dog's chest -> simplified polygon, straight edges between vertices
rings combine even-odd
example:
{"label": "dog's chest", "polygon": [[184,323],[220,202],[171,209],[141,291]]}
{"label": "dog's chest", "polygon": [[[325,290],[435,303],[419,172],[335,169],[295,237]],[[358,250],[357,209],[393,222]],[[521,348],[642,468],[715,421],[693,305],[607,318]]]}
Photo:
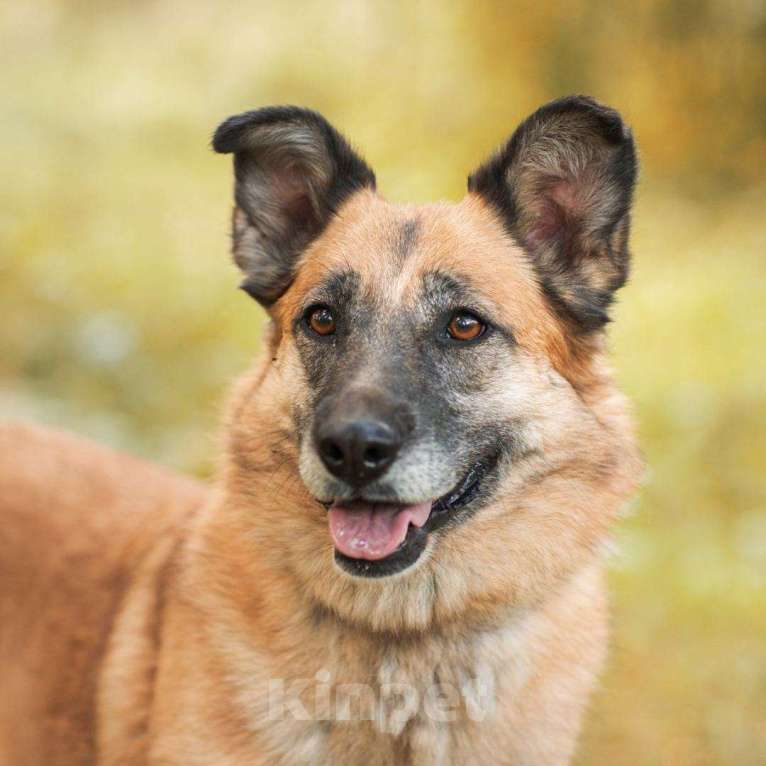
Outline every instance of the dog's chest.
{"label": "dog's chest", "polygon": [[440,766],[477,763],[477,747],[497,725],[501,699],[524,681],[525,665],[511,656],[514,642],[511,632],[507,630],[458,642],[423,640],[409,644],[381,644],[364,652],[354,651],[342,641],[330,642],[315,655],[313,664],[300,663],[303,675],[294,674],[278,677],[284,666],[259,687],[263,690],[254,724],[272,752],[278,752],[284,765],[342,763],[346,766],[374,766],[395,763],[405,766]]}

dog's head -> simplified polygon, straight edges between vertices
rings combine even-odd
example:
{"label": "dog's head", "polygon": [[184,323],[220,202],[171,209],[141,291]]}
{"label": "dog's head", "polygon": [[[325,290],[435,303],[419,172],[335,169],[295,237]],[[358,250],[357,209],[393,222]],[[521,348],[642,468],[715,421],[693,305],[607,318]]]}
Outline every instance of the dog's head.
{"label": "dog's head", "polygon": [[633,139],[617,113],[581,96],[545,105],[522,123],[505,146],[469,177],[467,196],[459,204],[391,205],[376,193],[374,172],[318,113],[291,107],[262,109],[227,119],[215,132],[214,149],[234,155],[236,205],[233,223],[233,256],[245,275],[242,287],[266,308],[271,318],[268,360],[246,383],[230,420],[237,489],[249,503],[269,505],[270,518],[258,522],[273,530],[281,496],[290,516],[281,554],[329,607],[375,622],[387,583],[399,583],[399,594],[419,616],[403,618],[401,624],[424,623],[435,610],[455,611],[465,604],[531,595],[577,565],[597,546],[620,500],[632,485],[635,463],[628,427],[600,357],[601,340],[610,302],[627,277],[629,212],[636,171]]}

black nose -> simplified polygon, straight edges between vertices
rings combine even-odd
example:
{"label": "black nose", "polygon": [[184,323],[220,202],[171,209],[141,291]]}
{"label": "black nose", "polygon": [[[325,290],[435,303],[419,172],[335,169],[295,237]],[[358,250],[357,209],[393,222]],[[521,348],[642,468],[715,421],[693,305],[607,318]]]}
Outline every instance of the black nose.
{"label": "black nose", "polygon": [[319,454],[324,464],[333,475],[353,485],[363,485],[381,476],[394,460],[401,446],[401,437],[395,428],[384,422],[372,419],[358,419],[360,420],[328,421],[318,428],[316,436]]}

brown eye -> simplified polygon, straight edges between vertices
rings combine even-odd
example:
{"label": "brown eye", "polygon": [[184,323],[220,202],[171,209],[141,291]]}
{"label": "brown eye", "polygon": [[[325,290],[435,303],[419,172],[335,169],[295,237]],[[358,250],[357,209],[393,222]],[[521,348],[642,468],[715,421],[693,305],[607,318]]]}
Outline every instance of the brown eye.
{"label": "brown eye", "polygon": [[336,322],[332,311],[326,307],[317,307],[310,312],[308,316],[308,323],[311,329],[320,336],[327,336],[333,334],[336,329]]}
{"label": "brown eye", "polygon": [[486,326],[482,321],[472,314],[465,312],[458,312],[452,316],[446,330],[453,340],[462,341],[469,341],[479,337],[485,332]]}

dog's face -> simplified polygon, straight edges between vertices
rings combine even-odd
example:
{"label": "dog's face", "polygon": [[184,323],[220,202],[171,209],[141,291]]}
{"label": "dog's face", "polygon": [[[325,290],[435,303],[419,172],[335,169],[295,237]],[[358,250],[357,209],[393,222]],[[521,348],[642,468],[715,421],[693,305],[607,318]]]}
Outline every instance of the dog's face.
{"label": "dog's face", "polygon": [[545,325],[547,315],[530,270],[508,244],[502,228],[479,203],[413,208],[391,206],[371,194],[360,193],[309,252],[279,311],[279,325],[290,337],[300,475],[311,495],[329,506],[329,530],[337,551],[336,560],[347,572],[360,576],[389,575],[409,568],[424,553],[431,533],[446,534],[494,498],[500,476],[517,460],[538,447],[534,411],[539,382],[555,372],[534,364],[519,344],[531,341],[530,317]]}
{"label": "dog's face", "polygon": [[415,611],[437,608],[423,591],[442,588],[443,610],[453,610],[469,596],[480,600],[505,587],[523,591],[518,568],[529,561],[552,577],[572,566],[598,544],[616,504],[631,483],[634,465],[628,432],[599,363],[600,336],[612,294],[626,279],[628,214],[635,173],[633,142],[617,114],[586,99],[566,99],[543,108],[523,123],[506,147],[469,178],[469,193],[461,203],[418,206],[391,205],[376,194],[373,173],[326,122],[314,113],[292,108],[260,110],[226,120],[214,137],[216,150],[235,153],[234,255],[246,276],[243,287],[267,308],[272,320],[269,364],[248,387],[231,424],[235,451],[275,455],[275,460],[238,459],[237,483],[252,497],[266,476],[281,473],[300,481],[303,501],[285,512],[305,515],[305,522],[292,520],[283,552],[328,607],[358,617],[358,609],[343,601],[366,592],[364,583],[399,582],[399,596],[416,602]]}

